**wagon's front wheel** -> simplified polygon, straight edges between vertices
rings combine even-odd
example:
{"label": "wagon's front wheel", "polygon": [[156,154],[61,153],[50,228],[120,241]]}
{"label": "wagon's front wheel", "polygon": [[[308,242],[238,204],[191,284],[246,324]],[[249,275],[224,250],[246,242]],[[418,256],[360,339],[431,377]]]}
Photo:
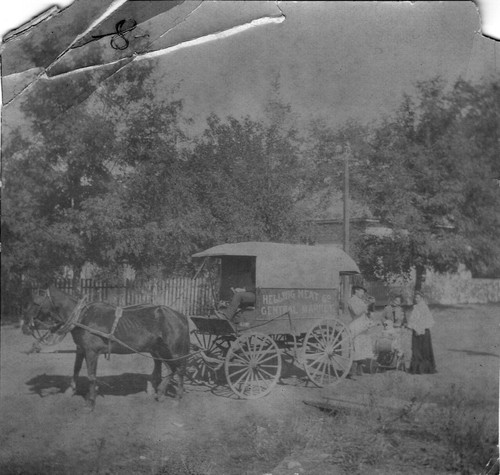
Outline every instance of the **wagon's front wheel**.
{"label": "wagon's front wheel", "polygon": [[275,342],[268,336],[263,334],[253,333],[252,334],[242,335],[233,342],[226,356],[225,363],[225,372],[227,381],[232,391],[241,398],[248,399],[254,399],[262,397],[266,395],[271,391],[278,381],[280,377],[282,364],[280,352]]}
{"label": "wagon's front wheel", "polygon": [[193,356],[188,367],[187,374],[191,381],[197,384],[201,384],[216,385],[223,376],[219,376],[219,372],[222,368],[225,356],[228,350],[230,343],[228,339],[214,335],[201,333],[194,329],[191,333],[191,349]]}
{"label": "wagon's front wheel", "polygon": [[310,380],[317,386],[321,387],[338,382],[347,376],[351,368],[353,360],[353,348],[352,339],[348,327],[340,321],[336,320],[329,320],[315,326],[309,330],[305,337],[301,355],[304,368]]}

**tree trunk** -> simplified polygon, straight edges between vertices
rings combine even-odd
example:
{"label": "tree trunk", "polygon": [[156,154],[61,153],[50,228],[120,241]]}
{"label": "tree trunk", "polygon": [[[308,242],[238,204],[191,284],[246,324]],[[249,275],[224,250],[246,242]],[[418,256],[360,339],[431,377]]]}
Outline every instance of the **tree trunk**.
{"label": "tree trunk", "polygon": [[421,265],[416,265],[416,276],[415,287],[415,291],[421,291],[423,284],[425,280],[425,275],[426,271],[425,266]]}

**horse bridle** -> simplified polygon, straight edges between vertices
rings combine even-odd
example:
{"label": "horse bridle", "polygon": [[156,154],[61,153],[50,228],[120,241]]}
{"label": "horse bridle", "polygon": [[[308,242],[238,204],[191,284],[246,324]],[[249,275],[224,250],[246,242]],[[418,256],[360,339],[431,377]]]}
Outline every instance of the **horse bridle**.
{"label": "horse bridle", "polygon": [[[46,339],[65,323],[64,319],[60,316],[58,312],[51,310],[57,307],[56,306],[48,288],[44,292],[44,296],[40,303],[33,301],[31,305],[37,306],[38,308],[34,316],[30,316],[30,318],[26,325],[32,336],[37,340],[41,342],[45,341]],[[47,300],[50,305],[50,309],[47,313],[51,316],[50,324],[39,318],[43,308],[44,304]]]}

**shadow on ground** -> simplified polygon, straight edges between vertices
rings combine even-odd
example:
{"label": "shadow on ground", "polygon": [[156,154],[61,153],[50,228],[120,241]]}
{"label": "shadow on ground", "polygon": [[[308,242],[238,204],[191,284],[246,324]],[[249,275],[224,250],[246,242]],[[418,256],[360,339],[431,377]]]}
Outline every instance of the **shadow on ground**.
{"label": "shadow on ground", "polygon": [[[137,373],[124,373],[120,375],[97,377],[97,384],[99,388],[99,394],[104,395],[123,396],[140,393],[146,391],[149,375]],[[59,375],[42,374],[35,377],[26,382],[31,393],[44,397],[55,394],[63,393],[70,387],[71,377]],[[89,387],[89,380],[85,377],[79,377],[77,383],[77,395],[84,396],[87,394]]]}
{"label": "shadow on ground", "polygon": [[480,352],[471,350],[463,349],[448,349],[448,351],[456,352],[460,352],[464,353],[468,356],[492,356],[500,359],[500,355],[494,354],[495,353],[484,352]]}

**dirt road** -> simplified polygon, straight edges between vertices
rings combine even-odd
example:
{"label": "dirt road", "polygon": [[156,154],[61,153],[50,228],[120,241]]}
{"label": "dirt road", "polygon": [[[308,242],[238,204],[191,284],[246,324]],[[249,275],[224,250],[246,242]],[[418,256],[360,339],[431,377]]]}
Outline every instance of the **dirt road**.
{"label": "dirt road", "polygon": [[[439,374],[416,376],[394,371],[375,375],[366,375],[354,381],[345,381],[331,390],[308,387],[300,378],[288,378],[267,397],[253,401],[238,400],[226,387],[210,388],[188,384],[186,397],[179,403],[171,397],[161,404],[145,393],[147,377],[152,370],[152,362],[139,356],[111,356],[110,362],[100,357],[98,369],[99,395],[95,412],[85,413],[84,397],[87,383],[85,366],[82,372],[79,393],[72,397],[66,395],[74,360],[73,345],[70,335],[56,347],[60,353],[26,354],[34,341],[12,325],[2,327],[1,344],[0,429],[0,473],[75,474],[99,473],[239,474],[289,473],[341,473],[349,463],[361,472],[363,463],[371,464],[373,473],[411,473],[410,469],[398,469],[395,461],[390,468],[378,459],[360,461],[350,451],[347,431],[354,423],[347,418],[337,421],[336,429],[326,414],[303,404],[304,400],[321,400],[323,395],[352,395],[362,393],[376,397],[391,397],[409,401],[413,398],[447,407],[452,385],[466,403],[481,406],[494,425],[498,419],[498,373],[500,358],[499,338],[500,306],[464,306],[433,309],[437,323],[432,333]],[[316,468],[305,471],[300,461],[300,450],[304,452],[315,450],[323,453],[312,457],[318,461]],[[382,448],[395,460],[402,460],[397,447]],[[414,473],[439,473],[433,462]],[[274,468],[287,456],[296,458],[280,469]],[[329,433],[329,440],[339,437],[335,446],[329,445],[321,433]],[[340,450],[347,455],[339,460]]]}

